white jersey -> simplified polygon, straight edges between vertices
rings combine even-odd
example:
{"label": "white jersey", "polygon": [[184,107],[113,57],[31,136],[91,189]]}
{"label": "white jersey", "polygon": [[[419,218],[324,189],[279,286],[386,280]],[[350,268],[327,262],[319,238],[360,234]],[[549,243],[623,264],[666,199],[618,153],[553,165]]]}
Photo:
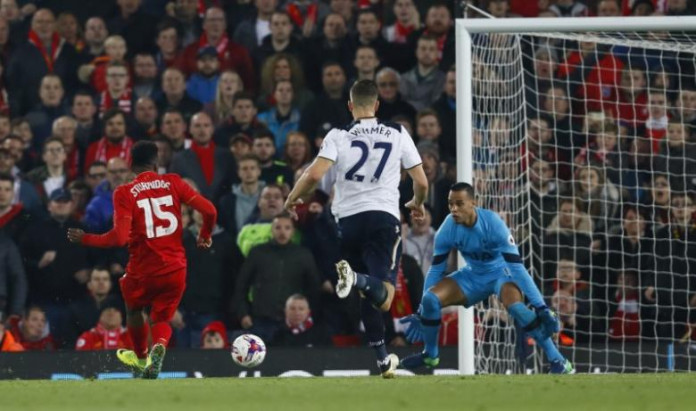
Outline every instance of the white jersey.
{"label": "white jersey", "polygon": [[422,161],[411,136],[402,126],[396,123],[385,122],[372,118],[356,120],[344,129],[333,129],[326,135],[318,156],[333,161],[336,177],[335,190],[332,211],[336,218],[342,218],[368,211],[384,211],[400,219],[398,186],[399,186],[402,168],[409,169],[420,165]]}

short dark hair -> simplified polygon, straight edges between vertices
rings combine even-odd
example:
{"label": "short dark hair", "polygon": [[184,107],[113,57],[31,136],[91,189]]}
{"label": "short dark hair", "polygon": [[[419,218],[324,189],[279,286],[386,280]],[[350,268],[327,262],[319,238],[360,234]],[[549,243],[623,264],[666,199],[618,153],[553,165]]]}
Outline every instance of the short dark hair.
{"label": "short dark hair", "polygon": [[64,148],[65,146],[63,141],[60,137],[52,136],[45,140],[42,146],[42,152],[44,152],[49,143],[58,143]]}
{"label": "short dark hair", "polygon": [[273,142],[274,146],[276,145],[275,140],[275,136],[270,130],[263,128],[256,131],[253,136],[253,140],[255,140],[265,138],[269,139]]}
{"label": "short dark hair", "polygon": [[89,165],[91,166],[88,167],[88,171],[94,167],[105,167],[107,166],[106,162],[101,161],[97,160],[99,161],[95,161]]}
{"label": "short dark hair", "polygon": [[112,119],[120,115],[121,116],[122,116],[125,123],[126,119],[126,115],[125,112],[118,108],[109,108],[104,114],[102,119],[104,127],[106,127],[106,123],[110,121]]}
{"label": "short dark hair", "polygon": [[475,192],[474,188],[471,184],[464,182],[458,182],[454,184],[450,187],[450,191],[458,192],[460,191],[464,191],[468,194],[471,199],[475,198]]}
{"label": "short dark hair", "polygon": [[254,94],[248,91],[244,91],[242,90],[234,94],[233,99],[233,106],[237,104],[238,101],[246,100],[251,101],[255,108],[256,107],[256,103],[255,101]]}
{"label": "short dark hair", "polygon": [[0,181],[6,181],[10,182],[12,186],[14,186],[15,180],[13,176],[9,173],[0,173]]}
{"label": "short dark hair", "polygon": [[366,79],[360,80],[353,84],[350,90],[350,98],[353,104],[354,105],[363,107],[368,106],[373,106],[378,97],[378,92],[376,83],[373,80]]}
{"label": "short dark hair", "polygon": [[142,140],[134,144],[131,150],[132,168],[148,168],[156,165],[157,161],[158,147],[153,141]]}

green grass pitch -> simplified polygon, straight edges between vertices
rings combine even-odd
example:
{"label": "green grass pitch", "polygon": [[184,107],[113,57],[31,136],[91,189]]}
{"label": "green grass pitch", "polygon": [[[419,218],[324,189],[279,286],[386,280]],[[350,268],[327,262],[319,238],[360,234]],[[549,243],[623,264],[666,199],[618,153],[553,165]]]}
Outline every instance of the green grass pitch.
{"label": "green grass pitch", "polygon": [[696,410],[696,374],[667,374],[617,375],[600,375],[551,376],[547,375],[515,376],[434,377],[430,376],[408,377],[386,380],[375,377],[347,378],[248,378],[244,379],[220,378],[145,381],[139,380],[65,381],[0,381],[0,409],[5,410],[164,410],[168,411],[185,410],[357,410],[413,410],[428,411],[453,410],[613,410]]}

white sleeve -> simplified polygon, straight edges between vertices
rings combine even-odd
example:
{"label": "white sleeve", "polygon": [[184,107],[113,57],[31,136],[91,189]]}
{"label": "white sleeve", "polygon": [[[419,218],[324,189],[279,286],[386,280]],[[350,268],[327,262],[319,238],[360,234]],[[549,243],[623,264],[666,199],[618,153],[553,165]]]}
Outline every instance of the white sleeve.
{"label": "white sleeve", "polygon": [[401,135],[401,162],[404,169],[410,169],[423,163],[413,140],[409,133],[402,126]]}
{"label": "white sleeve", "polygon": [[336,129],[332,129],[326,136],[323,141],[321,147],[319,151],[318,156],[332,161],[335,163],[338,159],[338,149],[337,138],[340,134],[340,131]]}

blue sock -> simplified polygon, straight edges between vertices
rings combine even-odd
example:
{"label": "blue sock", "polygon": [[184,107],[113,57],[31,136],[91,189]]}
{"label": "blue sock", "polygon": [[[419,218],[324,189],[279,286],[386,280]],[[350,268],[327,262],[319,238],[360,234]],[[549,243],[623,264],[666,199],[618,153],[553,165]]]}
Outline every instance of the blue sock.
{"label": "blue sock", "polygon": [[379,306],[384,302],[387,297],[387,292],[383,282],[379,279],[373,276],[362,274],[356,272],[356,282],[354,286],[358,289],[361,290],[368,300],[375,306]]}
{"label": "blue sock", "polygon": [[565,357],[561,354],[555,344],[550,337],[540,342],[541,341],[536,341],[542,348],[546,354],[549,362],[564,361]]}
{"label": "blue sock", "polygon": [[[527,330],[528,334],[533,337],[539,346],[546,352],[548,359],[552,362],[560,360],[564,360],[564,358],[550,338],[541,339],[541,333],[540,324],[531,330]],[[508,311],[510,314],[523,328],[528,326],[534,322],[537,318],[536,314],[525,306],[522,302],[512,304],[508,307]]]}
{"label": "blue sock", "polygon": [[437,296],[435,296],[432,292],[428,291],[422,296],[421,309],[422,307],[421,318],[425,348],[424,350],[427,356],[431,358],[439,358],[438,336],[441,318],[441,304]]}

